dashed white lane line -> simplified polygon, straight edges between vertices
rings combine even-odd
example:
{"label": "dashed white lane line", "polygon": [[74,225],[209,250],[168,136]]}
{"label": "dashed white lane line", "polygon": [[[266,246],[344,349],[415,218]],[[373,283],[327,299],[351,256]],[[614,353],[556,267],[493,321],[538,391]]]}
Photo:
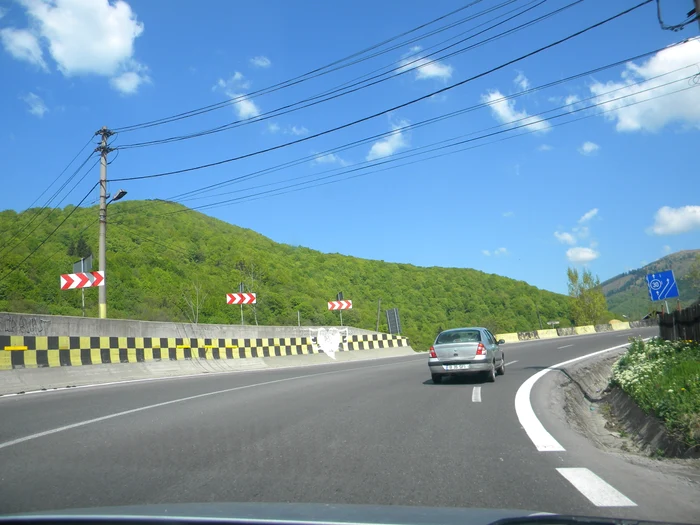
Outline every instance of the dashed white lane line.
{"label": "dashed white lane line", "polygon": [[506,366],[519,362],[519,360],[515,360],[507,362],[506,362],[504,366]]}
{"label": "dashed white lane line", "polygon": [[595,505],[599,507],[626,507],[637,506],[635,503],[588,469],[584,468],[557,468],[556,470],[565,478],[582,494]]}
{"label": "dashed white lane line", "polygon": [[481,387],[477,386],[475,386],[474,388],[473,386],[472,397],[472,402],[481,402]]}
{"label": "dashed white lane line", "polygon": [[568,344],[570,345],[566,345],[556,348],[558,349],[562,349],[574,346],[573,344]]}
{"label": "dashed white lane line", "polygon": [[518,418],[521,425],[533,443],[536,447],[538,451],[565,451],[564,447],[545,429],[535,414],[531,404],[530,397],[532,388],[539,379],[552,370],[582,360],[601,354],[622,348],[627,346],[627,343],[588,354],[556,364],[538,372],[526,380],[519,388],[515,397],[515,407]]}

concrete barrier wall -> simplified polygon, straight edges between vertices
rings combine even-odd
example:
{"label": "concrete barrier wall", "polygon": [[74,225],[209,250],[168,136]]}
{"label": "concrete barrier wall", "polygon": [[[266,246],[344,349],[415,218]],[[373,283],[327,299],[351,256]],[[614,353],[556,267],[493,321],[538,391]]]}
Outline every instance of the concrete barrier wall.
{"label": "concrete barrier wall", "polygon": [[517,342],[519,341],[518,334],[519,333],[507,333],[503,334],[497,334],[496,337],[497,341],[502,339],[506,341],[506,343],[510,343]]}
{"label": "concrete barrier wall", "polygon": [[530,331],[528,332],[518,332],[518,339],[521,341],[535,340],[539,338],[536,331]]}
{"label": "concrete barrier wall", "polygon": [[565,328],[558,328],[556,329],[558,336],[571,336],[576,335],[575,327],[567,327]]}
{"label": "concrete barrier wall", "polygon": [[[110,364],[122,364],[157,361],[212,360],[252,359],[257,358],[317,354],[323,352],[316,338],[306,337],[238,339],[128,337],[48,336],[0,336],[0,370]],[[350,335],[344,342],[339,334],[337,352],[409,347],[408,338],[389,334]]]}
{"label": "concrete barrier wall", "polygon": [[594,326],[596,332],[608,332],[613,331],[613,328],[611,324],[601,324],[599,325],[595,325],[595,328]]}
{"label": "concrete barrier wall", "polygon": [[539,339],[547,339],[554,338],[558,337],[558,333],[556,329],[545,329],[543,330],[538,330],[537,333]]}
{"label": "concrete barrier wall", "polygon": [[631,328],[630,323],[628,322],[611,322],[610,325],[612,330],[614,331],[627,330]]}
{"label": "concrete barrier wall", "polygon": [[[88,318],[78,317],[7,313],[0,313],[0,335],[49,336],[122,337],[210,338],[249,339],[291,337],[314,337],[320,327],[274,326],[252,326],[156,322],[129,320]],[[376,332],[350,327],[342,327],[348,329],[349,335],[368,335]]]}
{"label": "concrete barrier wall", "polygon": [[595,327],[592,325],[585,325],[587,326],[575,327],[575,332],[577,335],[588,334],[596,333]]}

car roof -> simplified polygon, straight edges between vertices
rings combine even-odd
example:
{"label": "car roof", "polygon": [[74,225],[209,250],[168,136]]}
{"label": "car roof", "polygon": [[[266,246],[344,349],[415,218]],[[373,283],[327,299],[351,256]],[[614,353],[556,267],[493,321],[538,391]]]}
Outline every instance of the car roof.
{"label": "car roof", "polygon": [[444,330],[442,333],[454,331],[463,330],[477,330],[482,331],[486,330],[486,328],[480,327],[461,327],[459,328],[455,328]]}

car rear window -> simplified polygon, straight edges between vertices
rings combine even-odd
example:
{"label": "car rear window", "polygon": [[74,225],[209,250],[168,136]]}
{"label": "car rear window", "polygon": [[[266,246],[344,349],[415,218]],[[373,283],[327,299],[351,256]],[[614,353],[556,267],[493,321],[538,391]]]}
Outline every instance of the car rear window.
{"label": "car rear window", "polygon": [[481,333],[477,330],[457,330],[440,333],[435,344],[449,344],[456,343],[481,342]]}

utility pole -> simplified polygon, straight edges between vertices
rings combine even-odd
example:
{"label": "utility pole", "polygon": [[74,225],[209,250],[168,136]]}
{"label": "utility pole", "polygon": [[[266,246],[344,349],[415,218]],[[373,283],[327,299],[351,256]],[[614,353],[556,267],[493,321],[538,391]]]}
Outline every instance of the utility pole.
{"label": "utility pole", "polygon": [[[94,134],[102,136],[101,143],[95,150],[100,152],[100,189],[99,212],[99,250],[98,259],[99,269],[106,277],[106,243],[107,199],[107,156],[111,149],[107,144],[107,140],[114,133],[106,127],[103,127]],[[99,287],[99,319],[106,319],[107,315],[106,288],[107,280],[105,279],[103,286]]]}
{"label": "utility pole", "polygon": [[537,303],[535,303],[536,311],[539,323],[540,329],[543,329],[543,327],[541,319],[539,312]]}

